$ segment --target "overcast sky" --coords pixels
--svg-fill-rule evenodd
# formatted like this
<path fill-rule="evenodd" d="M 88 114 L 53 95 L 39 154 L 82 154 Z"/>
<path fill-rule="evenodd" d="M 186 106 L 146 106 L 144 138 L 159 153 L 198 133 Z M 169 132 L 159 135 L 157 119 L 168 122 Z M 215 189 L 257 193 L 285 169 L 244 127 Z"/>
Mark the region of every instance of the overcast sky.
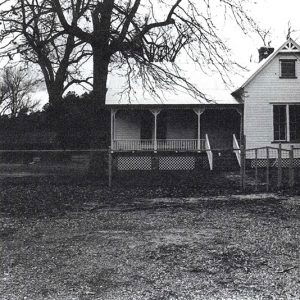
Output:
<path fill-rule="evenodd" d="M 263 28 L 270 29 L 270 34 L 268 40 L 274 48 L 278 47 L 285 41 L 287 34 L 289 21 L 293 32 L 291 37 L 300 43 L 300 0 L 256 0 L 256 4 L 251 7 L 251 14 Z M 245 66 L 253 65 L 258 59 L 258 54 L 257 49 L 263 45 L 262 40 L 258 37 L 254 35 L 248 36 L 244 36 L 238 28 L 228 29 L 230 30 L 226 34 L 235 59 L 236 61 Z M 40 92 L 36 96 L 39 98 L 45 98 L 45 94 Z"/>
<path fill-rule="evenodd" d="M 290 22 L 293 31 L 291 37 L 300 43 L 300 19 L 299 15 L 300 9 L 300 0 L 257 0 L 255 5 L 251 9 L 251 13 L 260 24 L 264 28 L 270 29 L 270 38 L 271 46 L 276 47 L 280 46 L 285 40 L 288 30 L 288 23 Z M 250 62 L 250 57 L 257 60 L 257 49 L 262 45 L 262 41 L 257 37 L 244 38 L 238 31 L 234 31 L 232 37 L 232 49 L 238 60 L 246 64 Z"/>

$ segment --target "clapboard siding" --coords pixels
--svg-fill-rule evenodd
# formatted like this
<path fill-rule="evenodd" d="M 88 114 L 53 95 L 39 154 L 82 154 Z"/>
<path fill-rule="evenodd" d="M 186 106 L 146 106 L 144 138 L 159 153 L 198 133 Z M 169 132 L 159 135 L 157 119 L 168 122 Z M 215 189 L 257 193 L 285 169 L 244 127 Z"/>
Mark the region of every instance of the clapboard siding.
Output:
<path fill-rule="evenodd" d="M 193 139 L 197 138 L 197 124 L 196 115 L 191 109 L 188 113 L 187 111 L 179 112 L 174 111 L 170 110 L 172 111 L 167 111 L 164 117 L 166 117 L 166 139 Z M 115 125 L 115 139 L 119 140 L 126 139 L 141 139 L 141 111 L 120 111 L 116 114 Z M 158 123 L 160 118 L 164 116 L 159 114 L 158 117 Z M 154 127 L 152 135 L 154 137 Z"/>
<path fill-rule="evenodd" d="M 266 146 L 275 146 L 272 144 L 273 138 L 273 103 L 300 103 L 300 64 L 298 60 L 296 62 L 296 73 L 297 79 L 283 79 L 279 78 L 280 74 L 280 59 L 287 58 L 295 59 L 295 55 L 278 54 L 249 84 L 245 86 L 244 125 L 244 130 L 247 140 L 247 148 L 261 147 Z M 300 146 L 300 144 L 289 144 L 284 147 L 291 147 L 289 145 Z"/>
<path fill-rule="evenodd" d="M 138 112 L 127 110 L 129 111 L 118 111 L 116 115 L 115 124 L 115 139 L 119 140 L 126 139 L 140 139 L 141 118 Z"/>

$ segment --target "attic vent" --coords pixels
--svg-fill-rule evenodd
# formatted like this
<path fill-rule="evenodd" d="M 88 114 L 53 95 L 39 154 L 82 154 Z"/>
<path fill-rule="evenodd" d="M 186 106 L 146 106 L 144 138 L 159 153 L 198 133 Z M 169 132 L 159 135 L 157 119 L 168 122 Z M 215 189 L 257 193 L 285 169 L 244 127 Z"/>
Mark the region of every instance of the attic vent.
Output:
<path fill-rule="evenodd" d="M 298 49 L 292 42 L 288 42 L 282 49 L 282 50 L 287 51 L 297 51 Z"/>

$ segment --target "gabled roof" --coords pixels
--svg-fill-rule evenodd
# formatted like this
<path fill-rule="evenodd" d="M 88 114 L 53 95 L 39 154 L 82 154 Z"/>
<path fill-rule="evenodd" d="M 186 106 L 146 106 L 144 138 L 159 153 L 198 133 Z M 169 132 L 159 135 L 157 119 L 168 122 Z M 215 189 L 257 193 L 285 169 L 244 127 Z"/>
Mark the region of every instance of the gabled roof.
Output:
<path fill-rule="evenodd" d="M 300 45 L 297 44 L 293 39 L 289 38 L 275 51 L 269 56 L 265 59 L 260 62 L 257 66 L 250 74 L 248 78 L 240 87 L 235 90 L 232 94 L 236 93 L 242 89 L 252 81 L 266 66 L 268 66 L 279 53 L 288 53 L 286 54 L 295 53 L 300 53 Z"/>

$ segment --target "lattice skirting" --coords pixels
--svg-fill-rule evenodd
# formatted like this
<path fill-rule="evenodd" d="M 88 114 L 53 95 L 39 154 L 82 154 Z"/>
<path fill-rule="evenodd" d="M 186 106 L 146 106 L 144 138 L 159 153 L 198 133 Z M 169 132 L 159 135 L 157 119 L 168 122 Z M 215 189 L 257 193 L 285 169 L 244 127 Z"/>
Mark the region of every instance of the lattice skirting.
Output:
<path fill-rule="evenodd" d="M 300 158 L 296 158 L 298 159 L 294 159 L 293 162 L 293 167 L 296 168 L 300 168 Z"/>
<path fill-rule="evenodd" d="M 159 170 L 195 170 L 196 158 L 191 156 L 166 156 L 164 157 L 159 157 Z"/>
<path fill-rule="evenodd" d="M 209 164 L 208 160 L 206 156 L 178 155 L 168 155 L 156 156 L 146 155 L 142 156 L 136 155 L 117 155 L 113 157 L 114 164 L 114 168 L 118 171 L 148 171 L 152 170 L 163 171 L 168 171 L 185 170 L 187 171 L 199 169 L 209 169 Z"/>
<path fill-rule="evenodd" d="M 257 159 L 257 167 L 260 168 L 266 168 L 268 163 L 267 164 L 267 159 Z M 275 167 L 277 168 L 278 166 L 278 160 L 276 159 L 270 159 L 269 162 L 269 166 L 270 168 Z M 282 161 L 282 167 L 285 168 L 289 168 L 290 166 L 290 160 L 288 159 L 283 158 Z M 251 168 L 255 168 L 256 166 L 256 161 L 253 159 L 249 160 L 248 159 L 247 166 L 249 166 Z M 293 167 L 296 168 L 300 168 L 300 159 L 298 158 L 293 160 Z"/>
<path fill-rule="evenodd" d="M 118 157 L 117 158 L 117 169 L 126 171 L 129 170 L 151 170 L 152 168 L 152 158 L 149 156 L 120 156 Z"/>

